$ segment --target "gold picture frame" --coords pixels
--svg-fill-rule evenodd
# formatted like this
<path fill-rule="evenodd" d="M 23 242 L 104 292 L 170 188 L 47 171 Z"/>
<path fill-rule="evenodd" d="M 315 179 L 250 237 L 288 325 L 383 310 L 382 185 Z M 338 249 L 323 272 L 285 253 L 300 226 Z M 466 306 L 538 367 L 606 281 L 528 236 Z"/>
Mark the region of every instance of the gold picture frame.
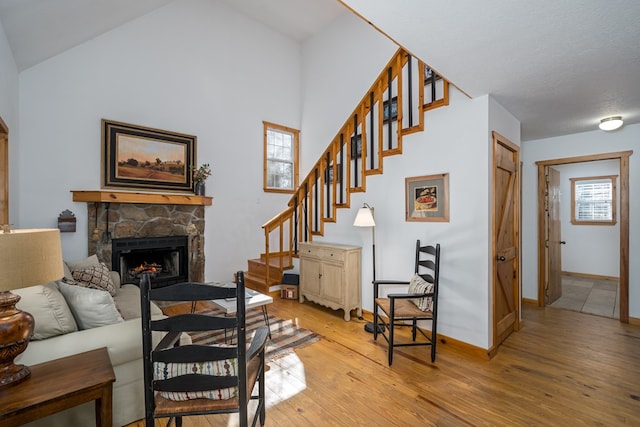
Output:
<path fill-rule="evenodd" d="M 102 119 L 102 187 L 141 189 L 160 191 L 192 192 L 194 184 L 191 167 L 196 165 L 196 152 L 197 136 L 183 134 Z"/>
<path fill-rule="evenodd" d="M 406 221 L 411 222 L 449 222 L 449 176 L 447 172 L 443 174 L 429 175 L 405 178 L 405 203 Z"/>

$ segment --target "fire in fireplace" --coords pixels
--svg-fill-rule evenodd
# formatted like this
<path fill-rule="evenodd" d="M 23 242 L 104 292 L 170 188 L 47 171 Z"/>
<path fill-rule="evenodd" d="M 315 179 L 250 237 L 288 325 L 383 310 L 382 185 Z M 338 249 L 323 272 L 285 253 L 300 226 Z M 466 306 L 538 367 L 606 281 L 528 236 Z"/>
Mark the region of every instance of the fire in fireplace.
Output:
<path fill-rule="evenodd" d="M 160 287 L 189 280 L 188 279 L 188 236 L 169 236 L 165 237 L 131 238 L 112 239 L 112 269 L 120 273 L 123 283 L 138 283 L 142 273 L 147 272 L 151 274 L 152 280 L 152 287 Z"/>

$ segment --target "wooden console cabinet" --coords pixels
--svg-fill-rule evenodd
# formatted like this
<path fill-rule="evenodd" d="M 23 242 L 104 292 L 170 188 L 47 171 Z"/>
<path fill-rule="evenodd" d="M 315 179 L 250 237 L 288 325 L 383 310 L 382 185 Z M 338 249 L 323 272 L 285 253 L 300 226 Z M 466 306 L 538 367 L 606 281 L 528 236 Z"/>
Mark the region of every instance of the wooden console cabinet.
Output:
<path fill-rule="evenodd" d="M 300 244 L 299 256 L 300 260 L 299 302 L 303 302 L 305 297 L 308 300 L 336 310 L 344 309 L 344 321 L 350 321 L 350 311 L 356 308 L 358 317 L 362 317 L 361 298 L 361 247 L 357 246 L 325 243 L 310 242 Z"/>

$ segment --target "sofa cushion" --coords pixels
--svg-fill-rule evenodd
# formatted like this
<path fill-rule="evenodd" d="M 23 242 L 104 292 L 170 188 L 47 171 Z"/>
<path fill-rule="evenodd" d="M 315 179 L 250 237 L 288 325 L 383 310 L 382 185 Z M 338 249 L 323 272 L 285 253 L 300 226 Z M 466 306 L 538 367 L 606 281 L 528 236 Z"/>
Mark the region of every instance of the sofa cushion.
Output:
<path fill-rule="evenodd" d="M 78 260 L 67 261 L 67 260 L 64 261 L 70 270 L 70 271 L 77 270 L 90 267 L 99 265 L 100 261 L 98 260 L 97 255 L 94 254 L 86 258 Z"/>
<path fill-rule="evenodd" d="M 35 325 L 32 340 L 41 340 L 55 336 L 77 331 L 78 329 L 75 319 L 63 296 L 58 289 L 54 281 L 45 285 L 39 285 L 15 290 L 11 292 L 21 296 L 21 300 L 16 304 L 18 308 L 29 313 L 34 317 Z"/>
<path fill-rule="evenodd" d="M 75 282 L 70 284 L 77 284 L 83 287 L 105 290 L 112 296 L 116 296 L 116 288 L 112 280 L 110 272 L 104 263 L 100 263 L 96 266 L 93 266 L 80 269 L 76 269 L 72 270 L 72 275 Z"/>
<path fill-rule="evenodd" d="M 113 297 L 118 310 L 124 319 L 127 320 L 134 318 L 141 318 L 140 290 L 137 285 L 129 284 L 125 284 L 120 287 L 116 296 Z M 151 308 L 151 316 L 154 318 L 163 314 L 160 308 L 158 308 L 153 302 L 150 306 Z"/>
<path fill-rule="evenodd" d="M 84 330 L 106 325 L 123 322 L 124 320 L 118 311 L 111 295 L 107 292 L 102 290 L 86 288 L 80 286 L 72 285 L 59 281 L 57 284 L 72 312 L 80 330 Z"/>

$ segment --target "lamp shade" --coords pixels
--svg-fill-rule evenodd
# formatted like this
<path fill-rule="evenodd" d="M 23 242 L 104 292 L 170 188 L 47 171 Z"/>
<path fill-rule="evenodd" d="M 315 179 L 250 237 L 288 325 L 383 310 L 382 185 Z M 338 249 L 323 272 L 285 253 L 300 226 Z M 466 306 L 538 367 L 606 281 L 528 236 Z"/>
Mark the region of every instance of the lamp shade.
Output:
<path fill-rule="evenodd" d="M 64 276 L 62 253 L 59 229 L 19 229 L 6 233 L 0 233 L 0 291 L 5 291 L 43 284 L 60 279 Z"/>
<path fill-rule="evenodd" d="M 354 226 L 363 227 L 375 227 L 375 223 L 373 215 L 373 209 L 369 207 L 366 203 L 357 213 L 356 217 L 353 224 Z"/>

